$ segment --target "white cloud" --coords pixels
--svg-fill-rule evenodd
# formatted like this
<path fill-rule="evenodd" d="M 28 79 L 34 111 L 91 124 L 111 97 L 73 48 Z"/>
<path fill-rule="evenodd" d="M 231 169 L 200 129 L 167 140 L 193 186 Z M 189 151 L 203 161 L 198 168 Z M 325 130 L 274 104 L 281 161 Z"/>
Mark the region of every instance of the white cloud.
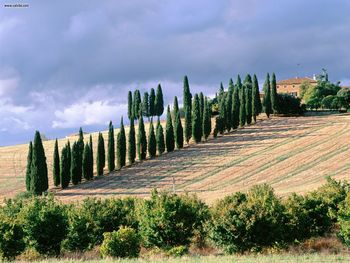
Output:
<path fill-rule="evenodd" d="M 126 112 L 127 106 L 126 104 L 113 104 L 109 101 L 103 101 L 99 100 L 99 101 L 76 103 L 71 105 L 67 107 L 61 111 L 55 111 L 55 116 L 59 119 L 52 122 L 52 128 L 71 128 L 76 127 L 82 125 L 86 125 L 107 124 L 110 120 L 114 120 L 122 115 L 123 112 Z"/>
<path fill-rule="evenodd" d="M 31 110 L 31 107 L 21 106 L 13 104 L 13 102 L 9 99 L 4 99 L 0 100 L 0 123 L 1 131 L 10 131 L 14 132 L 24 130 L 29 130 L 32 126 L 27 122 L 26 118 Z"/>

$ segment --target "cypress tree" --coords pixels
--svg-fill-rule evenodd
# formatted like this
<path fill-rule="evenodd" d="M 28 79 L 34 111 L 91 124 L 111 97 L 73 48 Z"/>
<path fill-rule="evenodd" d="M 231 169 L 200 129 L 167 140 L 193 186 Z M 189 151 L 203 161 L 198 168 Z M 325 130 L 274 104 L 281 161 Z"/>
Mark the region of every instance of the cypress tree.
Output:
<path fill-rule="evenodd" d="M 142 106 L 142 115 L 146 117 L 150 117 L 150 113 L 149 100 L 149 96 L 148 92 L 145 92 L 143 97 Z"/>
<path fill-rule="evenodd" d="M 234 87 L 232 79 L 230 79 L 229 84 L 228 92 L 227 92 L 225 109 L 226 113 L 226 123 L 225 125 L 228 132 L 230 132 L 230 131 L 232 127 L 232 105 L 233 91 Z"/>
<path fill-rule="evenodd" d="M 164 101 L 163 96 L 162 89 L 160 84 L 158 84 L 158 85 L 155 98 L 155 104 L 156 114 L 157 116 L 161 116 L 163 114 L 164 110 Z"/>
<path fill-rule="evenodd" d="M 236 84 L 234 88 L 233 94 L 232 111 L 232 121 L 233 125 L 232 127 L 233 129 L 237 129 L 239 125 L 240 121 L 240 96 L 239 94 L 242 87 L 242 85 L 240 75 L 238 75 Z"/>
<path fill-rule="evenodd" d="M 167 113 L 166 130 L 165 138 L 166 142 L 166 146 L 167 152 L 170 152 L 174 150 L 175 145 L 174 134 L 174 130 L 172 122 L 172 119 L 170 110 L 170 106 L 168 106 L 167 109 Z"/>
<path fill-rule="evenodd" d="M 142 117 L 141 116 L 139 120 L 138 131 L 138 136 L 137 147 L 138 157 L 140 161 L 146 159 L 147 149 L 147 140 L 145 131 L 144 122 Z"/>
<path fill-rule="evenodd" d="M 108 162 L 108 168 L 109 172 L 112 172 L 114 169 L 115 171 L 115 143 L 114 132 L 114 128 L 111 120 L 109 124 L 108 141 L 108 156 L 107 154 Z"/>
<path fill-rule="evenodd" d="M 77 143 L 79 147 L 79 153 L 77 161 L 78 169 L 77 171 L 78 175 L 79 182 L 81 182 L 82 178 L 82 163 L 84 147 L 84 140 L 82 128 L 80 126 L 79 133 L 79 138 Z"/>
<path fill-rule="evenodd" d="M 262 109 L 262 107 L 260 97 L 259 87 L 257 78 L 255 74 L 254 73 L 253 79 L 252 96 L 252 101 L 253 99 L 252 106 L 252 113 L 254 121 L 255 123 L 256 121 L 256 116 L 258 116 Z"/>
<path fill-rule="evenodd" d="M 220 125 L 218 127 L 218 132 L 221 134 L 223 134 L 225 130 L 227 116 L 226 111 L 225 95 L 223 93 L 219 102 L 219 109 Z"/>
<path fill-rule="evenodd" d="M 134 119 L 139 119 L 141 110 L 141 105 L 142 105 L 140 92 L 139 90 L 135 90 L 134 93 L 133 107 L 133 111 Z"/>
<path fill-rule="evenodd" d="M 221 81 L 220 85 L 218 97 L 218 99 L 220 102 L 223 97 L 225 93 L 224 91 L 224 87 L 222 82 Z"/>
<path fill-rule="evenodd" d="M 90 178 L 93 178 L 94 165 L 93 150 L 92 136 L 90 133 L 90 141 L 89 145 L 90 149 L 90 160 L 92 173 L 92 177 Z"/>
<path fill-rule="evenodd" d="M 276 83 L 276 78 L 275 73 L 272 74 L 271 85 L 271 106 L 274 114 L 277 114 L 279 110 L 278 99 Z"/>
<path fill-rule="evenodd" d="M 56 138 L 54 149 L 53 162 L 53 180 L 54 184 L 56 187 L 60 185 L 60 160 L 59 155 L 58 142 Z"/>
<path fill-rule="evenodd" d="M 68 139 L 67 146 L 67 157 L 69 161 L 68 160 L 67 165 L 69 173 L 69 177 L 70 177 L 71 163 L 72 154 L 71 149 L 70 142 Z"/>
<path fill-rule="evenodd" d="M 128 140 L 128 158 L 129 164 L 133 164 L 135 162 L 136 154 L 136 142 L 135 133 L 134 120 L 131 119 L 130 122 L 130 126 Z"/>
<path fill-rule="evenodd" d="M 183 148 L 183 140 L 184 142 L 183 133 L 183 129 L 181 121 L 180 114 L 179 110 L 177 97 L 175 95 L 174 102 L 174 130 L 175 140 L 176 146 L 178 149 Z"/>
<path fill-rule="evenodd" d="M 80 182 L 79 173 L 79 163 L 80 147 L 78 143 L 76 142 L 74 142 L 72 147 L 71 166 L 71 180 L 74 185 L 76 185 Z"/>
<path fill-rule="evenodd" d="M 263 87 L 264 93 L 263 102 L 264 110 L 268 118 L 269 118 L 271 113 L 272 113 L 271 100 L 271 94 L 270 83 L 269 74 L 267 73 L 266 79 Z"/>
<path fill-rule="evenodd" d="M 105 150 L 104 141 L 102 133 L 99 133 L 98 138 L 97 154 L 96 161 L 97 171 L 97 175 L 103 175 L 103 171 L 105 166 Z"/>
<path fill-rule="evenodd" d="M 91 158 L 91 151 L 90 146 L 89 144 L 85 144 L 83 156 L 83 176 L 86 180 L 90 180 L 93 178 L 93 174 Z"/>
<path fill-rule="evenodd" d="M 30 141 L 29 146 L 27 158 L 26 176 L 26 190 L 29 192 L 31 192 L 31 168 L 32 160 L 33 150 L 33 146 L 32 141 Z"/>
<path fill-rule="evenodd" d="M 198 94 L 195 94 L 193 104 L 193 111 L 192 130 L 192 136 L 195 142 L 197 143 L 201 142 L 202 134 L 202 121 L 200 115 L 200 102 Z"/>
<path fill-rule="evenodd" d="M 151 119 L 149 131 L 148 138 L 148 152 L 150 157 L 152 158 L 156 156 L 157 147 L 156 142 L 155 131 L 154 133 L 153 119 Z"/>
<path fill-rule="evenodd" d="M 203 136 L 205 139 L 206 141 L 211 131 L 211 121 L 210 110 L 208 100 L 206 96 L 204 102 L 203 117 L 202 130 Z"/>
<path fill-rule="evenodd" d="M 48 173 L 46 159 L 44 150 L 41 138 L 39 131 L 36 131 L 35 134 L 33 148 L 32 160 L 31 167 L 31 176 L 30 183 L 31 181 L 31 186 L 30 188 L 32 193 L 36 195 L 40 195 L 44 192 L 48 190 Z"/>
<path fill-rule="evenodd" d="M 159 117 L 158 119 L 156 131 L 156 138 L 158 154 L 160 155 L 164 153 L 165 149 L 164 135 L 163 128 L 160 122 Z"/>
<path fill-rule="evenodd" d="M 245 107 L 246 105 L 246 120 L 247 124 L 251 124 L 252 120 L 252 80 L 250 75 L 248 73 L 247 75 L 244 82 L 245 89 L 246 95 L 245 93 L 246 102 Z"/>
<path fill-rule="evenodd" d="M 70 180 L 70 163 L 71 161 L 69 157 L 68 148 L 70 147 L 68 144 L 64 146 L 61 153 L 60 172 L 60 180 L 62 189 L 64 189 L 68 187 Z"/>
<path fill-rule="evenodd" d="M 133 103 L 132 92 L 130 91 L 128 91 L 128 117 L 130 120 L 134 118 L 133 115 L 134 112 L 133 107 Z"/>
<path fill-rule="evenodd" d="M 199 97 L 200 113 L 200 117 L 201 123 L 203 122 L 204 108 L 204 96 L 202 92 L 200 92 Z"/>
<path fill-rule="evenodd" d="M 246 123 L 246 96 L 245 85 L 243 85 L 240 91 L 240 109 L 239 114 L 240 126 L 243 127 Z"/>
<path fill-rule="evenodd" d="M 192 96 L 190 92 L 189 84 L 187 76 L 184 77 L 183 92 L 183 100 L 185 116 L 185 127 L 184 129 L 185 139 L 188 145 L 191 138 L 192 132 L 192 126 L 191 128 L 192 122 Z"/>
<path fill-rule="evenodd" d="M 118 169 L 119 169 L 126 165 L 126 139 L 125 130 L 123 122 L 123 116 L 121 119 L 120 130 L 117 137 L 117 165 Z"/>
<path fill-rule="evenodd" d="M 156 116 L 157 114 L 156 115 L 155 102 L 155 91 L 152 87 L 150 92 L 149 99 L 149 110 L 150 116 Z"/>

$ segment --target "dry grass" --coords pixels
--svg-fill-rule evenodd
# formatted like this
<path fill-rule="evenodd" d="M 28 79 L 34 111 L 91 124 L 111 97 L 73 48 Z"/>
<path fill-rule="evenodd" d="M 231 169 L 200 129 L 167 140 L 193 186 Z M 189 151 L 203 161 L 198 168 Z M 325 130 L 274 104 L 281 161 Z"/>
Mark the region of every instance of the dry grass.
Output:
<path fill-rule="evenodd" d="M 325 177 L 330 175 L 337 179 L 349 179 L 350 161 L 350 146 L 348 142 L 350 138 L 350 114 L 334 115 L 282 118 L 278 117 L 249 126 L 213 140 L 176 151 L 151 160 L 146 161 L 96 179 L 92 182 L 88 182 L 65 190 L 56 192 L 56 196 L 66 202 L 92 196 L 104 197 L 129 195 L 147 197 L 153 188 L 158 188 L 171 191 L 174 177 L 177 192 L 192 192 L 210 203 L 224 196 L 236 191 L 244 191 L 253 185 L 263 183 L 268 183 L 272 185 L 278 194 L 284 195 L 294 192 L 303 193 L 314 189 L 325 182 Z M 24 188 L 24 175 L 27 146 L 4 147 L 0 148 L 1 196 L 7 196 L 20 191 Z M 51 164 L 53 141 L 44 142 L 50 171 Z M 97 136 L 93 134 L 95 148 Z M 60 140 L 60 147 L 64 144 L 66 140 Z"/>

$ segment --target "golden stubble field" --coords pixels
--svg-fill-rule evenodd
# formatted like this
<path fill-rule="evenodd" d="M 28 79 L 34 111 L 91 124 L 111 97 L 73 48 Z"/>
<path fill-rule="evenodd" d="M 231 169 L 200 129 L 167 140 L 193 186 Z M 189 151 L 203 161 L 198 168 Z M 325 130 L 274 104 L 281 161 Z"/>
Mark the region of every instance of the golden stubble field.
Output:
<path fill-rule="evenodd" d="M 153 187 L 172 192 L 174 185 L 177 192 L 186 192 L 195 193 L 209 203 L 236 191 L 244 191 L 256 184 L 267 183 L 272 185 L 278 194 L 285 195 L 293 192 L 302 193 L 315 189 L 324 183 L 326 176 L 331 176 L 336 179 L 350 179 L 350 117 L 349 113 L 341 115 L 332 115 L 301 117 L 276 117 L 251 125 L 217 138 L 170 153 L 154 159 L 145 161 L 101 177 L 93 181 L 83 183 L 65 190 L 55 190 L 55 195 L 64 202 L 74 201 L 88 197 L 135 196 L 148 197 Z M 0 198 L 12 196 L 24 189 L 24 178 L 27 150 L 26 146 L 0 147 Z M 53 142 L 49 141 L 45 143 L 50 177 L 51 171 Z M 60 139 L 60 147 L 67 141 Z M 95 148 L 97 135 L 93 134 Z"/>

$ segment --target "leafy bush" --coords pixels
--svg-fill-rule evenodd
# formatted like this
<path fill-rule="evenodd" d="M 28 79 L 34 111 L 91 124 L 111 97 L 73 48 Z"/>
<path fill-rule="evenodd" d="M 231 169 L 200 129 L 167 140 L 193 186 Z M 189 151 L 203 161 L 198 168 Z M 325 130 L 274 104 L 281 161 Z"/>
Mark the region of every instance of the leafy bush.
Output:
<path fill-rule="evenodd" d="M 260 185 L 252 188 L 247 195 L 241 193 L 237 193 L 222 200 L 213 208 L 210 224 L 210 237 L 218 247 L 223 248 L 225 252 L 230 254 L 237 252 L 241 253 L 245 251 L 259 251 L 265 247 L 269 247 L 282 242 L 285 240 L 285 226 L 287 218 L 284 216 L 285 210 L 279 199 L 275 196 L 272 187 L 265 185 Z"/>
<path fill-rule="evenodd" d="M 71 207 L 68 214 L 69 221 L 69 225 L 67 238 L 64 243 L 65 248 L 70 251 L 91 249 L 94 245 L 103 243 L 103 232 L 111 232 L 119 229 L 121 225 L 137 228 L 138 224 L 135 215 L 134 204 L 135 200 L 131 198 L 121 199 L 106 199 L 104 200 L 92 198 L 87 198 L 82 203 Z"/>
<path fill-rule="evenodd" d="M 344 201 L 340 204 L 340 208 L 338 214 L 338 220 L 339 230 L 338 235 L 343 242 L 349 247 L 350 247 L 350 193 L 348 193 Z"/>
<path fill-rule="evenodd" d="M 180 257 L 188 253 L 188 251 L 189 251 L 187 246 L 176 246 L 178 247 L 174 247 L 169 250 L 167 254 L 171 256 L 178 257 Z"/>
<path fill-rule="evenodd" d="M 67 216 L 65 207 L 56 202 L 52 197 L 34 198 L 31 200 L 23 207 L 18 215 L 20 221 L 23 226 L 24 231 L 30 247 L 36 249 L 41 254 L 57 255 L 60 253 L 61 243 L 66 236 L 68 223 L 67 220 Z"/>
<path fill-rule="evenodd" d="M 132 228 L 128 227 L 122 227 L 117 231 L 103 233 L 104 239 L 100 249 L 100 252 L 103 257 L 109 257 L 107 256 L 115 257 L 126 258 L 138 257 L 141 247 L 140 242 L 140 238 L 136 231 Z"/>
<path fill-rule="evenodd" d="M 0 214 L 0 258 L 10 260 L 17 256 L 25 249 L 24 234 L 22 229 L 18 223 L 14 221 L 10 218 Z"/>
<path fill-rule="evenodd" d="M 173 247 L 190 244 L 192 238 L 193 238 L 196 231 L 201 232 L 205 217 L 205 204 L 200 201 L 195 197 L 187 196 L 183 197 L 173 194 L 168 194 L 164 193 L 158 194 L 155 190 L 152 193 L 151 199 L 140 203 L 138 208 L 139 226 L 145 247 L 158 247 L 164 249 L 169 249 Z"/>
<path fill-rule="evenodd" d="M 301 103 L 300 99 L 295 97 L 291 95 L 282 93 L 283 94 L 278 94 L 278 108 L 279 114 L 283 114 L 290 115 L 288 114 L 295 115 L 303 114 L 303 108 L 301 107 Z"/>

